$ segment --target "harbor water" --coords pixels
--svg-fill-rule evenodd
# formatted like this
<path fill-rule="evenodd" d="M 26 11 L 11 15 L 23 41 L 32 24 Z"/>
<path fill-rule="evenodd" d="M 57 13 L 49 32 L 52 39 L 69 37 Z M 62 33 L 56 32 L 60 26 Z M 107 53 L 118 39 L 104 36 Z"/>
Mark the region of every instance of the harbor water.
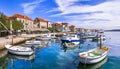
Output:
<path fill-rule="evenodd" d="M 42 46 L 33 45 L 34 47 L 34 54 L 30 56 L 21 56 L 10 54 L 6 51 L 8 50 L 1 50 L 0 53 L 0 69 L 120 69 L 120 37 L 119 38 L 120 32 L 105 32 L 106 40 L 104 40 L 102 45 L 104 46 L 108 46 L 110 49 L 110 50 L 107 57 L 105 59 L 98 63 L 90 65 L 80 63 L 78 55 L 81 52 L 89 50 L 95 48 L 99 46 L 99 42 L 95 41 L 90 40 L 92 39 L 87 39 L 82 42 L 77 46 L 73 48 L 68 48 L 63 46 L 61 43 L 60 39 L 53 39 L 50 41 L 43 41 L 42 44 L 44 46 L 40 47 Z M 26 45 L 23 43 L 19 45 Z"/>

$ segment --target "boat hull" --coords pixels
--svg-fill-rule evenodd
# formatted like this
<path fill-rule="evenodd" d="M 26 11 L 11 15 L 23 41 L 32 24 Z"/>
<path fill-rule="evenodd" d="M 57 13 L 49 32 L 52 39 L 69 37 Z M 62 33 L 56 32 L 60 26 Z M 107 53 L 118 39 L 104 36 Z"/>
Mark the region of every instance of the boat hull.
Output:
<path fill-rule="evenodd" d="M 8 52 L 12 54 L 21 55 L 32 55 L 33 53 L 33 51 L 19 51 L 8 49 Z"/>
<path fill-rule="evenodd" d="M 109 48 L 107 47 L 100 47 L 102 48 L 97 47 L 99 48 L 95 48 L 91 50 L 85 52 L 79 53 L 80 61 L 81 63 L 88 64 L 92 64 L 97 63 L 104 59 L 106 57 L 109 50 Z"/>
<path fill-rule="evenodd" d="M 51 40 L 51 38 L 36 38 L 36 40 Z"/>
<path fill-rule="evenodd" d="M 100 58 L 92 59 L 84 58 L 80 58 L 80 62 L 83 63 L 90 64 L 94 64 L 99 62 L 103 60 L 107 55 L 106 53 L 105 55 L 104 55 Z"/>
<path fill-rule="evenodd" d="M 25 44 L 28 45 L 38 45 L 42 42 L 39 41 L 35 41 L 31 42 L 32 41 L 26 41 Z"/>
<path fill-rule="evenodd" d="M 5 47 L 8 51 L 9 53 L 19 55 L 32 55 L 34 52 L 31 48 L 27 47 L 15 46 L 9 45 L 5 45 Z"/>
<path fill-rule="evenodd" d="M 80 42 L 80 40 L 65 40 L 61 39 L 62 43 L 67 42 Z"/>

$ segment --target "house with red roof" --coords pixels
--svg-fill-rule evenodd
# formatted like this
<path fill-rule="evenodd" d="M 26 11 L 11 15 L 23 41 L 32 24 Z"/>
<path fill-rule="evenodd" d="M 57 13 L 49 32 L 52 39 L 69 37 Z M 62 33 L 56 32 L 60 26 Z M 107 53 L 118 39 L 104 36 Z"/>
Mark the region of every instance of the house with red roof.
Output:
<path fill-rule="evenodd" d="M 70 32 L 75 32 L 75 27 L 76 26 L 73 25 L 69 26 Z"/>
<path fill-rule="evenodd" d="M 37 18 L 39 17 L 35 18 L 34 23 L 36 28 L 37 27 L 41 29 L 46 28 L 46 29 L 50 27 L 52 27 L 49 20 L 46 20 L 42 18 Z"/>
<path fill-rule="evenodd" d="M 63 32 L 69 32 L 70 31 L 69 28 L 68 23 L 64 22 L 63 22 L 62 21 L 60 29 L 62 33 Z"/>
<path fill-rule="evenodd" d="M 53 23 L 52 26 L 53 27 L 54 27 L 58 30 L 56 31 L 60 31 L 61 24 L 56 22 L 57 23 Z"/>
<path fill-rule="evenodd" d="M 28 30 L 32 28 L 33 28 L 33 21 L 30 17 L 23 15 L 19 14 L 15 14 L 9 18 L 14 19 L 15 19 L 22 22 L 24 26 L 24 29 L 22 30 Z"/>
<path fill-rule="evenodd" d="M 85 33 L 85 28 L 76 28 L 77 33 L 78 32 Z"/>

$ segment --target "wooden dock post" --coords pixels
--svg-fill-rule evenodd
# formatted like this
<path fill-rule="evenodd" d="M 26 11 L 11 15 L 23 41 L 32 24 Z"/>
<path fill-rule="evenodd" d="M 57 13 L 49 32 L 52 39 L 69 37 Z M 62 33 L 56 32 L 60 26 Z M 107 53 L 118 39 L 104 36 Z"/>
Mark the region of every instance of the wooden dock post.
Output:
<path fill-rule="evenodd" d="M 100 35 L 100 50 L 102 47 L 102 35 Z"/>

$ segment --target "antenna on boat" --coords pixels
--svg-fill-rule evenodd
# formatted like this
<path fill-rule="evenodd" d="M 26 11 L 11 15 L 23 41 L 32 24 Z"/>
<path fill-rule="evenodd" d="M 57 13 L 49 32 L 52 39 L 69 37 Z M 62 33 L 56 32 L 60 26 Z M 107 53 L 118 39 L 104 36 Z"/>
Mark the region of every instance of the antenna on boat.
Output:
<path fill-rule="evenodd" d="M 102 47 L 102 35 L 100 35 L 100 50 Z"/>

